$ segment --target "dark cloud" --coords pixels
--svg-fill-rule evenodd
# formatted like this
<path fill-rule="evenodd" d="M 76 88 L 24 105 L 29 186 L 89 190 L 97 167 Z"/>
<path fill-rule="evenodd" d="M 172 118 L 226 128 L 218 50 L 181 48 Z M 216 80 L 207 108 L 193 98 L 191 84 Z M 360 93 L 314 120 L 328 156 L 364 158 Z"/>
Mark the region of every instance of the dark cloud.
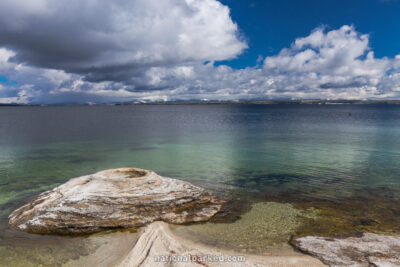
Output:
<path fill-rule="evenodd" d="M 72 0 L 31 0 L 29 4 L 21 0 L 3 0 L 0 4 L 0 46 L 9 46 L 17 53 L 10 61 L 48 69 L 55 69 L 82 75 L 85 80 L 93 82 L 114 81 L 130 84 L 136 83 L 135 79 L 140 76 L 149 68 L 155 66 L 167 66 L 193 62 L 202 62 L 206 60 L 220 60 L 234 58 L 246 48 L 246 44 L 238 39 L 237 27 L 231 20 L 228 8 L 215 0 L 188 1 L 174 0 L 153 1 L 149 0 L 84 1 Z"/>
<path fill-rule="evenodd" d="M 359 81 L 351 81 L 349 82 L 344 82 L 346 83 L 338 82 L 332 82 L 324 83 L 319 86 L 322 89 L 337 89 L 354 88 L 358 88 L 363 86 L 368 85 L 368 83 Z"/>

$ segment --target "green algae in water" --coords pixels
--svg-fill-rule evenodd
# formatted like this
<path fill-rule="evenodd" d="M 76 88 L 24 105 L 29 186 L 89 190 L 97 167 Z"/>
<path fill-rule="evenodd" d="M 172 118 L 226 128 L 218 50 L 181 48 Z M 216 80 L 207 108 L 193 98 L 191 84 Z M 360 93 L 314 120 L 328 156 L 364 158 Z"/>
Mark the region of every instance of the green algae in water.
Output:
<path fill-rule="evenodd" d="M 345 198 L 339 201 L 328 201 L 319 199 L 309 200 L 302 202 L 294 202 L 293 206 L 297 208 L 306 210 L 312 207 L 318 215 L 317 219 L 302 218 L 303 223 L 301 227 L 297 229 L 295 236 L 317 235 L 331 237 L 329 236 L 337 237 L 356 236 L 362 233 L 367 232 L 390 235 L 400 235 L 400 201 L 396 199 L 384 199 L 376 197 L 372 194 L 370 198 L 360 197 Z"/>
<path fill-rule="evenodd" d="M 191 225 L 183 227 L 174 227 L 176 233 L 205 244 L 250 252 L 266 253 L 271 249 L 290 249 L 288 242 L 292 236 L 301 225 L 301 218 L 316 219 L 316 215 L 312 209 L 304 210 L 294 208 L 292 204 L 271 202 L 266 202 L 262 203 L 254 203 L 249 211 L 241 215 L 239 219 L 231 223 L 208 223 Z"/>

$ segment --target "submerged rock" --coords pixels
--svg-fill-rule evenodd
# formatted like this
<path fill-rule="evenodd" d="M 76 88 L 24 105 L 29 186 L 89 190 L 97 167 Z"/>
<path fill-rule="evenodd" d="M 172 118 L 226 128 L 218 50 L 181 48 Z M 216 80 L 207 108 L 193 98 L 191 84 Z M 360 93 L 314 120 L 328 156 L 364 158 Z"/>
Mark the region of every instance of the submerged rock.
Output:
<path fill-rule="evenodd" d="M 308 236 L 295 239 L 292 243 L 302 251 L 317 257 L 330 266 L 372 266 L 400 266 L 400 237 L 395 236 L 381 235 L 370 233 L 365 233 L 360 237 L 336 238 L 332 238 L 313 236 Z"/>
<path fill-rule="evenodd" d="M 134 168 L 122 168 L 103 171 L 93 174 L 71 179 L 64 184 L 52 190 L 43 193 L 36 199 L 11 213 L 9 217 L 9 224 L 16 229 L 32 233 L 49 234 L 86 234 L 114 228 L 134 228 L 142 226 L 151 222 L 160 220 L 170 223 L 180 224 L 194 222 L 206 221 L 218 212 L 222 206 L 222 202 L 203 189 L 186 182 L 174 179 L 162 177 L 152 171 Z"/>

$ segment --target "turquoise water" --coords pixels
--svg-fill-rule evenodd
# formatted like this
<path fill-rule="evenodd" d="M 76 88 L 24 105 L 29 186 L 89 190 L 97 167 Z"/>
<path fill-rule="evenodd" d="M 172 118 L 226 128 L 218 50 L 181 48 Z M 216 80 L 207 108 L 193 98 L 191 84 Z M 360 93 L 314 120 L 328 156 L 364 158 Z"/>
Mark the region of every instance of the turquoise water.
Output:
<path fill-rule="evenodd" d="M 42 191 L 53 188 L 71 178 L 109 168 L 126 167 L 139 167 L 153 170 L 162 175 L 188 180 L 228 197 L 240 194 L 259 199 L 275 196 L 280 198 L 298 195 L 330 201 L 338 201 L 355 197 L 376 197 L 375 201 L 397 199 L 400 188 L 400 105 L 148 105 L 142 106 L 44 107 L 0 107 L 0 245 L 20 246 L 13 241 L 32 237 L 17 233 L 7 227 L 7 217 L 10 212 Z"/>

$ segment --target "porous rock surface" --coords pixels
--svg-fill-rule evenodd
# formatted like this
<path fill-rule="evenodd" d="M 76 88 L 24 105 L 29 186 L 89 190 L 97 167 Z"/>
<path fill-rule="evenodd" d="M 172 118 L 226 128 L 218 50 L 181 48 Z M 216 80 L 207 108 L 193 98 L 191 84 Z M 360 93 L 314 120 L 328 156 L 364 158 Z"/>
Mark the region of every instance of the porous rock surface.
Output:
<path fill-rule="evenodd" d="M 102 171 L 94 174 L 74 178 L 54 189 L 41 194 L 34 200 L 11 213 L 9 217 L 9 224 L 16 229 L 32 233 L 49 234 L 87 234 L 115 228 L 136 228 L 155 221 L 163 221 L 176 224 L 205 221 L 212 217 L 221 209 L 223 202 L 203 189 L 183 181 L 159 176 L 153 171 L 135 168 L 121 168 Z"/>
<path fill-rule="evenodd" d="M 315 236 L 308 236 L 295 239 L 292 243 L 302 251 L 319 258 L 321 260 L 325 263 L 331 266 L 355 266 L 359 267 L 370 266 L 376 266 L 389 267 L 400 266 L 400 237 L 397 236 L 381 235 L 370 233 L 365 233 L 360 237 L 336 238 L 331 238 Z"/>

